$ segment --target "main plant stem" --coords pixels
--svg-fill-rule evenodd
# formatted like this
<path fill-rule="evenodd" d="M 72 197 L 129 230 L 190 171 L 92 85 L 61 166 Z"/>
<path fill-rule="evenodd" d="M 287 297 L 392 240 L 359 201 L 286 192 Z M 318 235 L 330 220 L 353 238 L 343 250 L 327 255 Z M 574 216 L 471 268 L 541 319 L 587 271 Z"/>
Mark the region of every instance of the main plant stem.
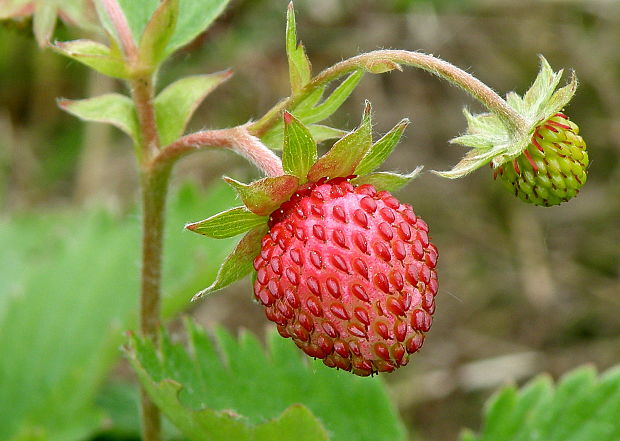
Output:
<path fill-rule="evenodd" d="M 142 213 L 142 252 L 139 326 L 142 336 L 157 341 L 161 314 L 161 283 L 165 206 L 171 165 L 154 166 L 152 161 L 160 149 L 153 102 L 153 76 L 149 75 L 137 78 L 131 81 L 132 95 L 140 127 L 141 141 L 138 149 L 140 162 Z M 161 441 L 161 419 L 159 410 L 149 397 L 146 391 L 142 386 L 141 391 L 141 419 L 143 435 L 143 441 Z"/>

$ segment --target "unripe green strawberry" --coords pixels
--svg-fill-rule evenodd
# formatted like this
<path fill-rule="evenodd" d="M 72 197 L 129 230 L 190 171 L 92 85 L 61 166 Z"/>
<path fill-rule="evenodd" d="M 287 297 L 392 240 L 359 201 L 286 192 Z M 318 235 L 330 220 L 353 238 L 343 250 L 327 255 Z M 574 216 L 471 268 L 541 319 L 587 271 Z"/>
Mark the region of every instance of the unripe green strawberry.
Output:
<path fill-rule="evenodd" d="M 520 156 L 496 169 L 494 173 L 494 179 L 499 175 L 508 189 L 521 199 L 536 205 L 546 206 L 557 205 L 570 199 L 575 196 L 586 181 L 586 170 L 589 162 L 585 143 L 579 133 L 578 126 L 571 121 L 563 113 L 557 113 L 552 117 L 535 128 L 530 143 Z"/>
<path fill-rule="evenodd" d="M 271 216 L 269 223 L 270 231 L 263 237 L 260 255 L 253 261 L 257 274 L 254 286 L 255 297 L 265 308 L 266 317 L 277 324 L 281 336 L 291 338 L 308 355 L 322 359 L 327 366 L 343 369 L 362 376 L 391 371 L 406 364 L 410 354 L 419 350 L 431 325 L 437 290 L 437 248 L 429 242 L 427 224 L 416 216 L 409 205 L 402 204 L 387 191 L 378 192 L 372 185 L 353 186 L 346 178 L 322 179 L 300 189 Z"/>

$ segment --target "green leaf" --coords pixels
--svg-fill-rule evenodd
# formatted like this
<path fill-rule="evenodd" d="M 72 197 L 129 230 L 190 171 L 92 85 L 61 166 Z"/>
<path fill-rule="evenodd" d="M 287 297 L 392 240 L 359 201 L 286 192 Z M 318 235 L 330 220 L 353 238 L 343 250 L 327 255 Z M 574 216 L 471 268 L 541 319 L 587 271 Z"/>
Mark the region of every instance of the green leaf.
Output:
<path fill-rule="evenodd" d="M 356 70 L 340 83 L 328 97 L 319 104 L 307 110 L 296 112 L 297 117 L 306 124 L 310 124 L 319 122 L 329 117 L 339 109 L 344 102 L 349 97 L 361 80 L 363 74 L 363 70 Z"/>
<path fill-rule="evenodd" d="M 311 77 L 311 66 L 302 44 L 298 45 L 297 41 L 295 17 L 293 4 L 291 1 L 288 6 L 287 13 L 286 42 L 286 51 L 288 59 L 290 82 L 292 93 L 295 94 L 309 82 Z"/>
<path fill-rule="evenodd" d="M 104 423 L 104 416 L 94 402 L 100 387 L 119 355 L 118 348 L 124 338 L 124 333 L 135 325 L 139 291 L 138 272 L 135 263 L 139 261 L 139 219 L 137 208 L 122 216 L 92 206 L 88 209 L 69 210 L 54 208 L 3 216 L 0 220 L 0 291 L 0 354 L 11 354 L 0 358 L 0 441 L 32 440 L 32 436 L 46 437 L 50 441 L 71 441 L 93 439 Z M 164 269 L 162 313 L 168 318 L 186 308 L 192 295 L 214 279 L 219 265 L 234 244 L 232 240 L 198 239 L 179 228 L 183 221 L 207 210 L 212 211 L 229 206 L 234 199 L 234 191 L 218 181 L 207 195 L 188 185 L 171 195 L 165 242 L 167 261 Z"/>
<path fill-rule="evenodd" d="M 173 34 L 169 39 L 161 59 L 164 59 L 183 46 L 189 43 L 208 28 L 212 23 L 224 10 L 230 0 L 179 0 L 179 12 L 177 22 Z M 135 42 L 139 41 L 150 19 L 160 4 L 160 0 L 118 0 L 125 15 Z M 96 4 L 100 20 L 109 34 L 115 36 L 117 35 L 113 26 L 106 12 L 98 0 Z"/>
<path fill-rule="evenodd" d="M 127 67 L 121 54 L 100 43 L 90 40 L 83 39 L 66 42 L 58 42 L 51 47 L 61 54 L 86 65 L 97 71 L 109 76 L 119 78 L 128 78 L 129 75 Z"/>
<path fill-rule="evenodd" d="M 316 181 L 323 177 L 345 177 L 353 175 L 357 166 L 370 149 L 372 142 L 371 104 L 367 101 L 365 107 L 362 121 L 359 127 L 336 142 L 328 152 L 323 156 L 313 165 L 308 173 L 308 180 L 312 181 Z"/>
<path fill-rule="evenodd" d="M 297 404 L 293 404 L 283 412 L 279 418 L 264 424 L 258 425 L 255 430 L 254 440 L 259 441 L 280 441 L 284 440 L 307 441 L 328 441 L 329 439 L 327 432 L 319 420 L 312 413 L 307 407 Z"/>
<path fill-rule="evenodd" d="M 347 131 L 323 125 L 313 124 L 306 127 L 314 140 L 316 144 L 329 139 L 341 138 L 348 133 Z M 261 139 L 263 143 L 273 150 L 282 150 L 284 142 L 283 123 L 279 123 Z"/>
<path fill-rule="evenodd" d="M 404 175 L 391 172 L 376 172 L 361 176 L 352 180 L 351 182 L 356 185 L 371 184 L 379 191 L 384 190 L 392 192 L 398 190 L 408 184 L 412 180 L 418 177 L 424 166 L 419 166 L 412 172 Z"/>
<path fill-rule="evenodd" d="M 250 184 L 245 184 L 228 177 L 224 177 L 224 180 L 235 189 L 248 209 L 259 216 L 266 216 L 270 214 L 280 206 L 284 202 L 289 199 L 298 188 L 299 180 L 297 177 L 288 175 L 273 177 L 267 177 L 254 182 Z"/>
<path fill-rule="evenodd" d="M 317 146 L 312 136 L 307 128 L 296 118 L 290 113 L 285 111 L 283 116 L 284 124 L 284 143 L 282 155 L 282 164 L 285 173 L 298 177 L 300 185 L 306 182 L 306 176 L 308 172 L 317 159 Z"/>
<path fill-rule="evenodd" d="M 138 376 L 162 411 L 187 436 L 196 441 L 207 439 L 204 434 L 189 436 L 189 426 L 198 427 L 203 419 L 218 418 L 222 423 L 221 432 L 211 437 L 208 441 L 250 439 L 254 441 L 272 441 L 268 436 L 278 436 L 273 440 L 326 440 L 325 432 L 309 413 L 291 405 L 304 405 L 319 419 L 334 441 L 403 441 L 405 437 L 404 429 L 387 394 L 381 378 L 362 378 L 326 367 L 319 362 L 314 362 L 300 352 L 290 340 L 284 339 L 272 329 L 267 338 L 268 346 L 267 352 L 255 336 L 245 331 L 236 339 L 222 329 L 217 329 L 215 337 L 209 337 L 195 325 L 187 321 L 188 350 L 163 335 L 159 349 L 151 342 L 133 336 L 128 346 L 127 355 Z M 229 435 L 237 428 L 239 437 Z M 245 427 L 247 431 L 238 430 L 240 426 Z M 279 423 L 273 424 L 275 419 L 280 419 Z"/>
<path fill-rule="evenodd" d="M 180 13 L 175 32 L 168 45 L 166 52 L 166 56 L 171 54 L 183 46 L 189 43 L 208 28 L 213 22 L 224 10 L 230 0 L 180 0 Z"/>
<path fill-rule="evenodd" d="M 234 250 L 224 261 L 219 270 L 215 280 L 212 284 L 195 295 L 191 300 L 194 301 L 213 293 L 244 277 L 253 270 L 252 262 L 255 257 L 260 253 L 262 237 L 267 233 L 267 225 L 259 225 L 251 230 L 243 237 Z"/>
<path fill-rule="evenodd" d="M 218 239 L 232 237 L 245 232 L 258 225 L 264 224 L 268 221 L 266 216 L 259 216 L 253 213 L 244 207 L 237 207 L 225 211 L 198 222 L 188 224 L 184 227 L 189 230 L 209 237 Z"/>
<path fill-rule="evenodd" d="M 134 142 L 138 142 L 139 138 L 139 134 L 138 123 L 133 102 L 126 96 L 114 93 L 112 94 L 107 94 L 92 98 L 80 100 L 72 100 L 62 99 L 58 100 L 59 107 L 71 114 L 83 120 L 112 124 L 130 136 Z"/>
<path fill-rule="evenodd" d="M 368 152 L 359 163 L 355 170 L 355 174 L 359 176 L 365 175 L 373 171 L 381 165 L 390 155 L 400 140 L 404 130 L 409 125 L 409 121 L 406 117 L 380 139 L 374 143 Z"/>
<path fill-rule="evenodd" d="M 321 138 L 325 133 L 322 127 L 314 124 L 326 119 L 336 112 L 353 91 L 363 76 L 363 70 L 357 70 L 349 75 L 344 81 L 340 83 L 328 97 L 319 104 L 314 105 L 320 100 L 325 89 L 325 86 L 316 87 L 309 95 L 297 105 L 290 110 L 314 135 L 316 143 L 328 138 Z M 278 123 L 261 138 L 264 144 L 275 150 L 279 150 L 283 148 L 283 133 L 284 127 L 282 123 Z"/>
<path fill-rule="evenodd" d="M 315 142 L 319 143 L 326 140 L 337 138 L 341 138 L 347 134 L 347 131 L 323 125 L 313 124 L 308 127 L 308 131 L 309 130 Z"/>
<path fill-rule="evenodd" d="M 159 93 L 155 100 L 155 109 L 158 128 L 162 145 L 167 145 L 181 136 L 194 112 L 211 91 L 231 77 L 233 71 L 227 70 L 212 74 L 191 76 L 183 78 L 169 85 Z"/>
<path fill-rule="evenodd" d="M 595 441 L 620 439 L 620 368 L 615 368 L 597 378 L 594 368 L 587 367 L 577 369 L 565 375 L 555 387 L 548 376 L 544 375 L 534 380 L 519 391 L 512 387 L 505 388 L 495 395 L 487 407 L 482 432 L 476 435 L 471 432 L 463 433 L 460 441 Z"/>
<path fill-rule="evenodd" d="M 139 48 L 139 57 L 141 62 L 145 65 L 154 68 L 162 61 L 165 55 L 166 47 L 172 36 L 175 30 L 179 12 L 179 0 L 162 0 L 159 6 L 150 19 L 141 37 Z"/>

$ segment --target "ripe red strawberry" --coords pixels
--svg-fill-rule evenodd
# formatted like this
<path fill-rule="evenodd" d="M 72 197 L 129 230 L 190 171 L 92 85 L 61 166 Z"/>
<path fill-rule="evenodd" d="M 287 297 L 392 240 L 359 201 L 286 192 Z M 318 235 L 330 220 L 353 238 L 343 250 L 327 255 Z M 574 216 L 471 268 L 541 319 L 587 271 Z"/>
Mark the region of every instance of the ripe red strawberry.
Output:
<path fill-rule="evenodd" d="M 261 253 L 253 260 L 257 275 L 254 287 L 255 296 L 264 307 L 267 318 L 276 323 L 281 336 L 291 338 L 308 355 L 322 359 L 327 366 L 340 368 L 362 376 L 391 371 L 406 364 L 410 354 L 419 350 L 431 325 L 438 285 L 436 272 L 437 250 L 429 241 L 427 224 L 415 215 L 411 207 L 401 203 L 387 191 L 378 191 L 371 185 L 353 186 L 347 178 L 323 179 L 301 188 L 270 217 L 269 232 L 262 240 Z"/>
<path fill-rule="evenodd" d="M 225 260 L 213 284 L 193 297 L 199 298 L 221 289 L 251 271 L 252 263 L 256 272 L 254 287 L 255 298 L 265 307 L 266 316 L 276 324 L 281 335 L 291 339 L 308 355 L 322 359 L 325 364 L 364 376 L 391 371 L 408 363 L 409 354 L 418 351 L 431 324 L 437 290 L 437 249 L 430 243 L 427 224 L 415 215 L 411 207 L 401 203 L 388 192 L 404 186 L 417 176 L 421 167 L 406 175 L 390 172 L 374 172 L 396 146 L 408 122 L 405 118 L 379 140 L 372 143 L 371 105 L 367 102 L 360 126 L 338 140 L 326 154 L 317 159 L 317 146 L 309 128 L 288 112 L 284 112 L 282 166 L 286 174 L 261 179 L 249 184 L 225 178 L 237 191 L 245 204 L 185 227 L 191 230 L 217 239 L 247 232 L 231 255 Z"/>

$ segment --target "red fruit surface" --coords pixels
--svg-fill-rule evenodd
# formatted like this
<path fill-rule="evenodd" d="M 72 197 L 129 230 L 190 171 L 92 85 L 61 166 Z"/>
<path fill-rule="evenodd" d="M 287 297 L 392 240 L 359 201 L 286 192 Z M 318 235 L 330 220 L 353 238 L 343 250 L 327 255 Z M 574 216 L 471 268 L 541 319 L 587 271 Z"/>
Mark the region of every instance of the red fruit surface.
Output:
<path fill-rule="evenodd" d="M 419 350 L 431 325 L 438 285 L 436 272 L 437 248 L 430 243 L 427 224 L 413 213 L 411 206 L 401 203 L 387 191 L 377 192 L 372 185 L 353 186 L 346 178 L 336 178 L 331 180 L 322 179 L 301 189 L 270 217 L 270 232 L 263 238 L 261 253 L 253 260 L 257 275 L 254 287 L 255 297 L 264 306 L 267 318 L 276 323 L 281 336 L 290 338 L 308 355 L 322 359 L 327 366 L 343 369 L 362 376 L 391 371 L 406 364 L 410 354 Z"/>

